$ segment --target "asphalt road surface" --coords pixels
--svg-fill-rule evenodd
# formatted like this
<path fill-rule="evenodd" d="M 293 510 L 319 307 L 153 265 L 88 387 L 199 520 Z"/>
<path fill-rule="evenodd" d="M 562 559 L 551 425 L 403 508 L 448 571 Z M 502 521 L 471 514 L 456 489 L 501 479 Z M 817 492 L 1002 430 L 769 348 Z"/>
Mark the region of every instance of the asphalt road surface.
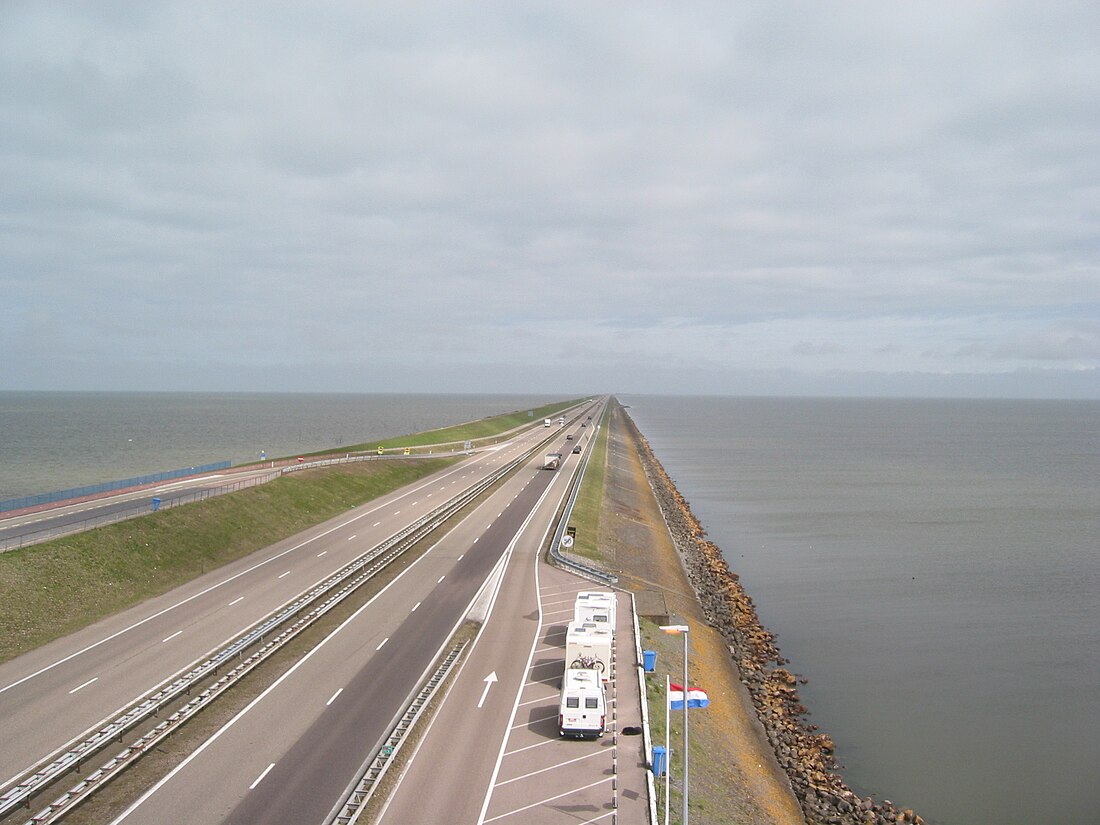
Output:
<path fill-rule="evenodd" d="M 382 739 L 461 621 L 493 566 L 507 553 L 518 535 L 544 537 L 567 486 L 566 474 L 541 471 L 538 455 L 406 571 L 296 664 L 292 669 L 202 745 L 194 753 L 115 821 L 131 824 L 173 822 L 185 816 L 188 823 L 322 822 L 374 747 Z"/>
<path fill-rule="evenodd" d="M 487 452 L 199 578 L 171 592 L 0 665 L 0 791 L 8 787 L 32 765 L 62 749 L 70 740 L 96 729 L 133 700 L 169 679 L 368 550 L 517 454 L 538 435 L 537 430 L 491 452 Z"/>

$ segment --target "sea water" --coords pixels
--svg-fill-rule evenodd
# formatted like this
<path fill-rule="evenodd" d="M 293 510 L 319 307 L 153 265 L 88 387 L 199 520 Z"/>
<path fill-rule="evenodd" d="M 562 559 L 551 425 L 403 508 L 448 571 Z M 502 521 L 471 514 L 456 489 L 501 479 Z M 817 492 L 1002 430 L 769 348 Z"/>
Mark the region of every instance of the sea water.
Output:
<path fill-rule="evenodd" d="M 308 452 L 376 441 L 562 400 L 552 396 L 494 395 L 188 393 L 0 392 L 0 500 L 229 460 L 235 464 Z"/>
<path fill-rule="evenodd" d="M 1100 822 L 1094 784 L 1100 773 L 1100 401 L 909 400 L 621 397 L 633 418 L 750 595 L 793 670 L 810 678 L 800 691 L 815 723 L 832 736 L 849 785 L 919 811 L 928 821 L 974 825 Z"/>

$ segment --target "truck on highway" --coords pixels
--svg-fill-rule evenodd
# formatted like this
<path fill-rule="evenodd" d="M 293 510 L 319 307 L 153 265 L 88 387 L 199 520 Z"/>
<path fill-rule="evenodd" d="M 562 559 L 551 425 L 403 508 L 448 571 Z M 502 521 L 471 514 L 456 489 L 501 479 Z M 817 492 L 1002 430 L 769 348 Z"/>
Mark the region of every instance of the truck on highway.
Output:
<path fill-rule="evenodd" d="M 545 419 L 544 420 L 544 427 L 551 427 L 552 423 L 551 419 L 547 418 Z"/>
<path fill-rule="evenodd" d="M 603 736 L 606 726 L 606 701 L 602 681 L 598 672 L 594 670 L 567 669 L 563 679 L 559 707 L 559 735 L 563 737 L 596 738 Z"/>
<path fill-rule="evenodd" d="M 562 454 L 558 452 L 549 453 L 544 456 L 544 460 L 543 469 L 557 470 L 560 467 L 562 459 Z"/>

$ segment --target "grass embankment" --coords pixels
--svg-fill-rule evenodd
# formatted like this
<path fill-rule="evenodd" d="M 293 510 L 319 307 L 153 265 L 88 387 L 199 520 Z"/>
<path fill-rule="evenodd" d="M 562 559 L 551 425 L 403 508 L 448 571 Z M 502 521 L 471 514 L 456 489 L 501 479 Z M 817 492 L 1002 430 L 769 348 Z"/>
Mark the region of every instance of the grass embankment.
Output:
<path fill-rule="evenodd" d="M 300 472 L 257 487 L 144 516 L 0 555 L 0 625 L 0 662 L 9 659 L 182 584 L 210 570 L 240 558 L 440 469 L 455 460 L 418 458 L 392 462 L 368 462 Z M 580 402 L 578 398 L 388 440 L 387 447 L 399 448 L 492 439 L 524 425 L 538 422 Z M 378 449 L 374 443 L 324 451 L 320 454 Z"/>
<path fill-rule="evenodd" d="M 295 473 L 257 487 L 140 517 L 49 542 L 0 554 L 0 621 L 0 661 L 4 661 L 182 584 L 206 572 L 290 536 L 438 470 L 456 459 L 411 459 L 406 461 L 366 462 Z"/>
<path fill-rule="evenodd" d="M 555 415 L 566 409 L 581 403 L 585 399 L 576 399 L 568 401 L 558 402 L 529 410 L 516 411 L 448 427 L 315 452 L 306 455 L 319 455 L 344 452 L 373 452 L 381 448 L 389 452 L 407 447 L 412 448 L 430 446 L 454 445 L 460 447 L 466 441 L 486 443 L 524 425 L 541 424 L 544 419 Z"/>
<path fill-rule="evenodd" d="M 622 408 L 612 402 L 600 433 L 604 437 L 602 477 L 586 475 L 581 496 L 598 498 L 598 515 L 576 515 L 578 540 L 586 532 L 597 536 L 598 549 L 592 559 L 619 575 L 619 586 L 650 599 L 659 593 L 670 616 L 690 626 L 690 684 L 705 686 L 712 702 L 706 710 L 691 711 L 691 804 L 692 822 L 747 825 L 792 825 L 804 822 L 799 806 L 776 760 L 720 632 L 709 626 L 698 599 L 687 579 L 674 542 L 646 472 L 641 452 L 644 445 L 633 438 L 633 427 Z M 677 682 L 682 680 L 683 637 L 666 635 L 658 630 L 656 621 L 643 618 L 640 622 L 642 649 L 657 651 L 657 671 L 645 679 L 654 744 L 663 744 L 665 732 L 663 697 L 665 673 Z M 671 715 L 671 822 L 680 822 L 682 761 L 682 712 Z"/>
<path fill-rule="evenodd" d="M 583 481 L 570 518 L 570 525 L 577 528 L 575 540 L 571 553 L 602 564 L 607 564 L 609 560 L 601 549 L 599 538 L 600 516 L 603 504 L 607 462 L 607 444 L 610 416 L 609 407 L 602 417 L 597 437 L 589 447 L 590 453 Z"/>

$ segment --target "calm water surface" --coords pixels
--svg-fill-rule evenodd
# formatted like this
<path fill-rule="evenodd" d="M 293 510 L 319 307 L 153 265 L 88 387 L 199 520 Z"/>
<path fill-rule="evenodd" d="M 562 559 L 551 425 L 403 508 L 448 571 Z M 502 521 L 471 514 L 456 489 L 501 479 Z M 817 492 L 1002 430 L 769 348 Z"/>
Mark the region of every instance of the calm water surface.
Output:
<path fill-rule="evenodd" d="M 258 459 L 261 450 L 274 457 L 374 441 L 550 403 L 562 399 L 519 395 L 263 394 L 0 392 L 0 500 L 227 460 L 235 464 Z"/>
<path fill-rule="evenodd" d="M 1095 795 L 1100 759 L 1100 402 L 974 401 L 622 397 L 638 425 L 747 589 L 795 670 L 811 680 L 802 690 L 813 720 L 834 737 L 848 782 L 859 792 L 873 792 L 943 823 L 1098 823 L 1100 813 Z"/>

